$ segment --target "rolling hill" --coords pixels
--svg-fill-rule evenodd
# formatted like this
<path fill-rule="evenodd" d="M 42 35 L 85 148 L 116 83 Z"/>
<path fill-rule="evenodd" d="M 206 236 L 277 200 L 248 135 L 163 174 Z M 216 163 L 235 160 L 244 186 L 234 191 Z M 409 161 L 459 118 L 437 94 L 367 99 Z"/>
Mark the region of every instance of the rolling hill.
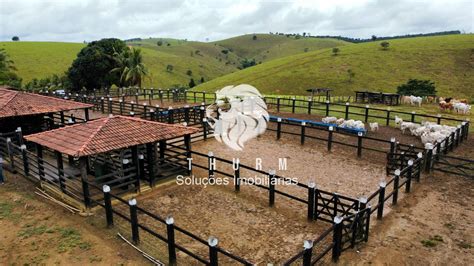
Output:
<path fill-rule="evenodd" d="M 323 39 L 297 39 L 283 36 L 264 34 L 259 34 L 256 41 L 252 40 L 252 35 L 246 35 L 218 42 L 211 43 L 162 38 L 140 39 L 126 42 L 131 46 L 139 47 L 143 50 L 144 62 L 149 67 L 150 76 L 144 80 L 144 86 L 168 88 L 174 85 L 187 85 L 192 77 L 198 84 L 202 77 L 206 81 L 234 72 L 238 71 L 244 58 L 255 58 L 257 62 L 304 52 L 304 48 L 308 48 L 309 51 L 344 44 L 346 42 Z M 43 78 L 55 74 L 60 75 L 66 71 L 80 50 L 86 44 L 78 43 L 44 42 L 0 42 L 0 48 L 4 48 L 15 63 L 18 75 L 23 78 L 23 84 L 35 78 Z M 240 47 L 244 45 L 247 52 L 233 51 L 234 47 Z M 167 65 L 173 65 L 173 70 L 169 73 L 167 69 Z M 156 44 L 160 41 L 161 45 Z"/>
<path fill-rule="evenodd" d="M 390 92 L 394 92 L 399 84 L 406 82 L 409 78 L 428 79 L 435 81 L 439 95 L 474 98 L 474 34 L 467 35 L 453 35 L 390 40 L 390 46 L 388 50 L 382 50 L 379 42 L 346 45 L 342 47 L 339 55 L 333 56 L 330 49 L 324 49 L 316 51 L 298 54 L 274 60 L 214 79 L 198 86 L 196 90 L 214 91 L 227 85 L 247 83 L 256 86 L 261 92 L 269 94 L 306 94 L 305 90 L 312 87 L 329 87 L 335 89 L 334 93 L 338 95 L 353 95 L 353 91 L 363 89 Z M 352 71 L 355 75 L 350 82 L 348 70 Z"/>

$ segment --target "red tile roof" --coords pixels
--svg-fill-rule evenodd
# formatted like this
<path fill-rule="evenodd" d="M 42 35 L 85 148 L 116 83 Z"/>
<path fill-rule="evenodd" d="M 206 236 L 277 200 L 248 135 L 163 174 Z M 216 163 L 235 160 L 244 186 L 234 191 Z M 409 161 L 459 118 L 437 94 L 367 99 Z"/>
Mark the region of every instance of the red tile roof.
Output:
<path fill-rule="evenodd" d="M 33 142 L 71 156 L 79 157 L 102 153 L 142 144 L 150 143 L 162 140 L 170 139 L 188 134 L 197 133 L 197 128 L 168 124 L 145 120 L 139 118 L 120 116 L 110 116 L 108 117 L 94 120 L 84 123 L 68 126 L 53 130 L 30 135 L 24 137 L 29 141 Z"/>
<path fill-rule="evenodd" d="M 60 99 L 52 97 L 6 89 L 5 87 L 0 87 L 0 118 L 18 116 L 41 114 L 52 113 L 56 112 L 73 110 L 93 107 L 93 105 L 75 102 L 73 101 Z"/>

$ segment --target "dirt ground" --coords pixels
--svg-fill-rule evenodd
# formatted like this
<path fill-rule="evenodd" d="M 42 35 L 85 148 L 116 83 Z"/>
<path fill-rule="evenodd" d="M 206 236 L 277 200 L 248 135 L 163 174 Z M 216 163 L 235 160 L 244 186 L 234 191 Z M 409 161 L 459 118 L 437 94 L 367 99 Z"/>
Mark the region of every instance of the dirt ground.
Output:
<path fill-rule="evenodd" d="M 341 264 L 358 265 L 458 265 L 474 265 L 474 255 L 472 251 L 474 244 L 474 207 L 472 203 L 474 199 L 473 179 L 436 172 L 428 176 L 426 174 L 419 184 L 414 184 L 412 192 L 406 195 L 395 208 L 371 229 L 371 235 L 367 244 L 361 246 L 358 250 L 343 253 Z M 471 134 L 469 140 L 465 142 L 450 155 L 474 159 L 474 138 Z"/>
<path fill-rule="evenodd" d="M 102 223 L 96 221 L 93 217 L 87 218 L 72 214 L 61 207 L 34 194 L 35 187 L 23 178 L 7 173 L 6 183 L 0 186 L 0 226 L 1 230 L 0 237 L 0 265 L 125 265 L 145 265 L 150 264 L 130 247 L 119 239 L 113 234 L 107 232 Z"/>

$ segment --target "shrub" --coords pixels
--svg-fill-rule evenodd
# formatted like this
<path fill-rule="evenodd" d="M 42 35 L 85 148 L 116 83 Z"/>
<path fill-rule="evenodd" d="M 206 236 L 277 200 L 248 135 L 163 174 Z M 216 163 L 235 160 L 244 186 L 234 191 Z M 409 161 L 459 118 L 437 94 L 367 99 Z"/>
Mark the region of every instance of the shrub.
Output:
<path fill-rule="evenodd" d="M 404 95 L 425 96 L 436 95 L 436 89 L 433 81 L 427 80 L 409 79 L 407 83 L 402 85 L 398 86 L 397 91 L 398 94 Z"/>
<path fill-rule="evenodd" d="M 336 47 L 335 46 L 332 50 L 333 55 L 336 56 L 339 54 L 340 50 L 340 49 Z"/>
<path fill-rule="evenodd" d="M 384 41 L 380 43 L 381 46 L 383 50 L 387 50 L 390 45 L 390 43 L 386 41 Z"/>
<path fill-rule="evenodd" d="M 20 40 L 18 36 L 13 36 L 12 39 L 12 41 L 19 41 Z"/>

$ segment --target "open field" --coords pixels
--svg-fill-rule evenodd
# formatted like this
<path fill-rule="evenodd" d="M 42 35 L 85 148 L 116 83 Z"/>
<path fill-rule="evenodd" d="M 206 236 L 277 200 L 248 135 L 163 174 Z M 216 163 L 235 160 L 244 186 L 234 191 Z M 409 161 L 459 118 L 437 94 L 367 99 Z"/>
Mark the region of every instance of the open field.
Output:
<path fill-rule="evenodd" d="M 456 35 L 390 40 L 390 47 L 387 51 L 380 48 L 380 42 L 374 42 L 348 45 L 340 47 L 341 53 L 337 56 L 333 56 L 330 49 L 326 49 L 285 57 L 218 78 L 197 87 L 198 90 L 214 91 L 227 85 L 247 83 L 253 85 L 263 93 L 303 95 L 306 89 L 314 87 L 327 87 L 335 89 L 334 94 L 339 95 L 352 95 L 354 90 L 367 89 L 377 91 L 394 92 L 399 84 L 405 83 L 409 78 L 429 79 L 435 82 L 439 95 L 447 97 L 451 96 L 474 99 L 474 71 L 473 64 L 474 56 L 473 52 L 474 34 L 467 35 Z M 350 81 L 346 72 L 350 69 L 355 73 L 355 77 Z"/>

